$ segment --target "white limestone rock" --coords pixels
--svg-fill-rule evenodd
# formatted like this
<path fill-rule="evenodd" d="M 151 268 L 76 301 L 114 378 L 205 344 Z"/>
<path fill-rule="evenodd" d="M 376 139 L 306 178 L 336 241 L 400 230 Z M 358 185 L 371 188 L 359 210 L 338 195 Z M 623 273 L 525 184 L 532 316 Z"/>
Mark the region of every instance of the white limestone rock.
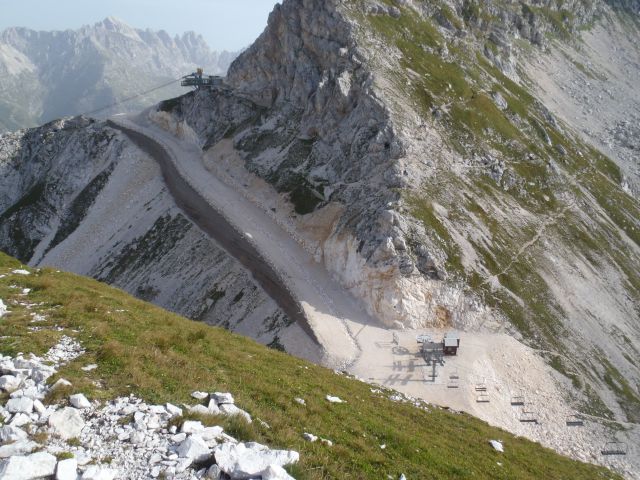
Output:
<path fill-rule="evenodd" d="M 185 421 L 182 426 L 181 429 L 181 433 L 191 434 L 200 432 L 205 429 L 204 428 L 204 427 L 200 421 Z"/>
<path fill-rule="evenodd" d="M 197 400 L 203 400 L 207 398 L 208 396 L 208 394 L 204 392 L 196 391 L 195 391 L 191 393 L 191 397 Z"/>
<path fill-rule="evenodd" d="M 21 378 L 11 375 L 4 375 L 0 377 L 0 389 L 8 393 L 12 393 L 19 389 L 22 382 Z"/>
<path fill-rule="evenodd" d="M 296 480 L 291 476 L 281 466 L 275 465 L 271 465 L 262 471 L 260 475 L 262 480 Z"/>
<path fill-rule="evenodd" d="M 84 427 L 85 423 L 78 409 L 67 407 L 55 412 L 49 417 L 48 422 L 49 425 L 58 436 L 66 440 L 78 437 Z"/>
<path fill-rule="evenodd" d="M 23 455 L 31 453 L 39 447 L 38 443 L 28 440 L 21 440 L 1 446 L 0 447 L 0 458 L 6 458 L 18 455 Z"/>
<path fill-rule="evenodd" d="M 221 437 L 223 433 L 223 428 L 219 426 L 215 426 L 211 427 L 207 427 L 197 434 L 202 438 L 202 439 L 206 441 L 210 441 L 215 440 Z"/>
<path fill-rule="evenodd" d="M 41 416 L 45 414 L 47 410 L 47 409 L 43 403 L 39 400 L 38 399 L 34 399 L 33 404 L 33 409 L 37 414 Z"/>
<path fill-rule="evenodd" d="M 225 443 L 219 446 L 214 449 L 214 454 L 217 465 L 234 480 L 243 480 L 253 478 L 258 476 L 272 465 L 283 466 L 289 465 L 295 463 L 299 460 L 299 453 L 294 451 L 272 450 L 265 446 L 254 442 L 236 444 L 230 443 Z"/>
<path fill-rule="evenodd" d="M 76 480 L 77 476 L 77 460 L 74 458 L 68 458 L 70 459 L 65 459 L 58 462 L 56 470 L 56 480 Z"/>
<path fill-rule="evenodd" d="M 167 411 L 170 416 L 182 416 L 184 411 L 180 408 L 168 402 L 165 406 L 166 411 Z"/>
<path fill-rule="evenodd" d="M 211 399 L 215 400 L 215 401 L 218 405 L 227 404 L 234 404 L 235 402 L 233 397 L 231 393 L 215 392 L 211 394 Z"/>
<path fill-rule="evenodd" d="M 504 448 L 502 442 L 498 440 L 490 440 L 489 442 L 493 449 L 499 452 L 504 452 Z"/>
<path fill-rule="evenodd" d="M 210 480 L 220 480 L 220 479 L 222 475 L 222 471 L 218 465 L 214 464 L 207 470 L 205 475 L 204 478 Z"/>
<path fill-rule="evenodd" d="M 27 456 L 14 456 L 0 462 L 0 478 L 4 480 L 33 480 L 53 476 L 55 472 L 57 460 L 54 456 L 46 452 L 38 452 Z"/>
<path fill-rule="evenodd" d="M 331 403 L 345 403 L 343 400 L 336 396 L 327 395 L 325 399 Z"/>
<path fill-rule="evenodd" d="M 27 438 L 27 433 L 23 430 L 14 426 L 6 425 L 1 427 L 0 428 L 0 443 L 6 443 L 19 441 Z"/>
<path fill-rule="evenodd" d="M 115 470 L 98 466 L 91 466 L 82 474 L 82 480 L 114 480 L 118 472 Z"/>
<path fill-rule="evenodd" d="M 23 413 L 18 413 L 14 415 L 9 423 L 10 426 L 19 427 L 32 423 L 32 419 L 31 419 L 30 415 Z"/>
<path fill-rule="evenodd" d="M 23 413 L 30 414 L 33 410 L 33 400 L 27 397 L 19 397 L 15 398 L 11 398 L 5 406 L 6 410 L 12 413 Z"/>
<path fill-rule="evenodd" d="M 70 387 L 73 385 L 68 380 L 61 378 L 60 378 L 50 387 L 50 391 L 53 391 L 59 388 L 66 387 Z"/>
<path fill-rule="evenodd" d="M 176 451 L 180 458 L 187 458 L 197 462 L 201 462 L 206 460 L 211 456 L 211 451 L 203 439 L 199 435 L 195 434 L 189 437 L 180 444 Z"/>
<path fill-rule="evenodd" d="M 208 415 L 210 414 L 210 410 L 206 407 L 203 405 L 197 405 L 193 406 L 189 406 L 188 408 L 188 412 L 199 415 Z"/>
<path fill-rule="evenodd" d="M 211 399 L 209 402 L 207 409 L 208 409 L 210 415 L 217 415 L 221 413 L 220 406 L 219 408 L 218 404 L 215 399 Z"/>
<path fill-rule="evenodd" d="M 318 439 L 318 437 L 317 436 L 307 432 L 304 432 L 303 434 L 303 438 L 307 441 L 311 442 L 312 443 L 317 441 Z"/>
<path fill-rule="evenodd" d="M 222 413 L 229 416 L 243 416 L 248 423 L 252 423 L 252 419 L 250 415 L 245 411 L 239 408 L 233 404 L 221 404 L 219 408 Z"/>
<path fill-rule="evenodd" d="M 69 396 L 69 400 L 72 406 L 79 409 L 86 409 L 91 408 L 91 404 L 87 398 L 86 397 L 86 396 L 80 393 L 81 394 L 76 394 Z"/>

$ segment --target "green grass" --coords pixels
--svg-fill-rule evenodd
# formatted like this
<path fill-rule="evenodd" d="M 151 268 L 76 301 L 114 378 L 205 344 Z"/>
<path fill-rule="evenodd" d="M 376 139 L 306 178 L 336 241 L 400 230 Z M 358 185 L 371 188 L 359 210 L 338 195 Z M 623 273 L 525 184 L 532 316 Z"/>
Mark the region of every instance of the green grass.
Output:
<path fill-rule="evenodd" d="M 151 402 L 192 403 L 190 391 L 232 391 L 238 404 L 252 414 L 255 421 L 251 426 L 236 420 L 215 418 L 208 421 L 219 423 L 241 438 L 259 441 L 275 447 L 297 449 L 301 454 L 301 462 L 290 470 L 298 479 L 380 479 L 390 475 L 395 479 L 402 473 L 413 479 L 462 479 L 471 478 L 514 479 L 619 478 L 603 468 L 570 460 L 523 438 L 516 437 L 465 414 L 456 414 L 433 407 L 422 409 L 389 400 L 389 391 L 372 391 L 371 386 L 263 346 L 232 333 L 193 322 L 131 297 L 123 292 L 92 280 L 47 269 L 25 276 L 10 275 L 10 270 L 21 265 L 16 261 L 0 253 L 0 274 L 9 275 L 0 279 L 0 296 L 12 311 L 0 321 L 0 352 L 13 355 L 22 352 L 45 353 L 63 334 L 74 336 L 88 352 L 63 368 L 51 381 L 63 376 L 72 382 L 75 391 L 103 400 L 134 393 Z M 333 447 L 303 441 L 301 434 L 306 431 L 334 441 Z M 498 454 L 488 444 L 489 439 L 503 439 L 506 453 Z M 330 404 L 324 398 L 328 393 L 346 399 L 346 404 Z M 34 310 L 47 316 L 46 322 L 30 324 Z M 61 326 L 64 332 L 49 329 L 33 332 L 28 328 L 35 325 L 42 327 Z M 22 297 L 12 285 L 33 290 L 28 297 Z M 83 373 L 81 366 L 97 362 L 98 369 Z M 25 299 L 39 306 L 29 309 L 16 303 Z M 306 407 L 293 402 L 294 397 L 305 398 Z"/>

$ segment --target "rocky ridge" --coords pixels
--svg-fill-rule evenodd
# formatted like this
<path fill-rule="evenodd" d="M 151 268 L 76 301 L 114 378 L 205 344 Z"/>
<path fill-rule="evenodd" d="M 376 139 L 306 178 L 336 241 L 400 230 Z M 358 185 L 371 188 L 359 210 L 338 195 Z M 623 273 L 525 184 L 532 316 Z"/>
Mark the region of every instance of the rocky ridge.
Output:
<path fill-rule="evenodd" d="M 192 318 L 241 332 L 267 344 L 312 356 L 316 348 L 296 324 L 292 323 L 237 262 L 184 216 L 170 195 L 155 162 L 131 143 L 125 136 L 102 123 L 84 118 L 58 121 L 27 132 L 0 135 L 0 167 L 2 171 L 0 241 L 3 250 L 33 264 L 55 265 L 106 281 L 142 298 Z"/>

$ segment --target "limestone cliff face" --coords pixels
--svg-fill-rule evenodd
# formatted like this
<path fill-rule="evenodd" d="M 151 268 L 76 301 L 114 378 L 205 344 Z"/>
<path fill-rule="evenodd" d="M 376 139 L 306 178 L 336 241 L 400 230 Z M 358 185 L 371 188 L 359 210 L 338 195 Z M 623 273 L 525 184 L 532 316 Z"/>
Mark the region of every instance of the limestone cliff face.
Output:
<path fill-rule="evenodd" d="M 639 33 L 633 13 L 637 2 L 519 2 L 319 1 L 285 0 L 272 14 L 261 39 L 233 63 L 224 89 L 195 92 L 160 106 L 176 123 L 194 131 L 205 149 L 230 136 L 249 170 L 289 198 L 292 209 L 275 213 L 354 295 L 386 325 L 451 325 L 466 329 L 504 329 L 549 353 L 549 360 L 566 375 L 575 367 L 576 400 L 601 414 L 630 419 L 640 418 L 640 371 L 631 361 L 639 346 L 640 262 L 640 206 L 633 192 L 634 172 L 628 154 L 605 156 L 571 120 L 557 116 L 536 94 L 535 58 L 554 48 L 573 44 L 572 36 L 595 34 L 610 45 L 616 43 L 601 32 L 625 31 L 636 39 Z M 637 47 L 625 46 L 630 61 L 618 73 L 620 84 L 637 85 Z M 609 97 L 612 108 L 635 100 L 634 89 L 622 89 Z M 319 218 L 326 222 L 321 237 L 304 225 L 317 225 Z M 594 58 L 606 58 L 613 50 L 593 49 Z M 613 388 L 606 379 L 615 374 L 621 384 Z M 596 365 L 595 358 L 605 358 L 607 363 Z"/>

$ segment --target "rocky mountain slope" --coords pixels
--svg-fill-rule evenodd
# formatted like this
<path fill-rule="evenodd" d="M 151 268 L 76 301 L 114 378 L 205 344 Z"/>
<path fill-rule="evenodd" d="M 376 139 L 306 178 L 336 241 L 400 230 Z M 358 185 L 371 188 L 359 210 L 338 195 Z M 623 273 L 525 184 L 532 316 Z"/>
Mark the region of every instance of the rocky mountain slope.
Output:
<path fill-rule="evenodd" d="M 523 480 L 577 478 L 586 480 L 621 477 L 601 467 L 574 461 L 463 414 L 451 412 L 370 385 L 257 344 L 245 338 L 181 318 L 98 282 L 50 269 L 29 269 L 0 253 L 0 298 L 8 310 L 0 314 L 0 388 L 2 392 L 0 414 L 6 423 L 0 428 L 0 474 L 6 479 L 30 480 L 49 476 L 56 470 L 57 479 L 93 479 L 206 478 L 210 479 L 315 480 L 323 478 L 406 479 L 472 477 Z"/>
<path fill-rule="evenodd" d="M 21 258 L 30 258 L 34 263 L 57 264 L 76 272 L 89 275 L 125 289 L 142 298 L 192 318 L 223 326 L 279 347 L 284 343 L 291 352 L 305 352 L 313 359 L 314 345 L 261 289 L 245 269 L 192 223 L 176 205 L 164 182 L 158 165 L 119 132 L 92 120 L 77 118 L 53 122 L 41 128 L 1 136 L 3 177 L 0 195 L 4 206 L 0 227 L 4 239 L 3 250 Z"/>
<path fill-rule="evenodd" d="M 211 51 L 201 36 L 191 32 L 172 38 L 166 32 L 135 29 L 114 18 L 108 18 L 101 22 L 75 30 L 45 32 L 19 28 L 10 28 L 0 33 L 0 131 L 31 127 L 65 116 L 88 112 L 160 86 L 202 67 L 211 74 L 224 74 L 236 53 Z M 158 101 L 182 93 L 179 85 L 175 84 L 148 94 L 122 106 L 117 111 L 135 111 Z M 113 109 L 103 114 L 117 113 Z"/>
<path fill-rule="evenodd" d="M 385 324 L 415 327 L 439 325 L 471 330 L 506 330 L 543 352 L 550 363 L 574 382 L 575 402 L 595 414 L 635 422 L 640 418 L 640 373 L 636 360 L 640 338 L 639 218 L 637 156 L 633 141 L 634 117 L 622 119 L 638 105 L 638 47 L 629 39 L 638 37 L 637 1 L 623 4 L 556 2 L 546 4 L 405 2 L 287 2 L 274 10 L 265 34 L 229 68 L 228 91 L 195 93 L 162 107 L 193 130 L 205 149 L 232 133 L 236 149 L 243 155 L 246 168 L 289 196 L 293 211 L 282 211 L 282 222 L 290 222 L 328 269 Z M 607 97 L 596 97 L 613 117 L 593 113 L 592 128 L 601 132 L 627 129 L 616 136 L 622 147 L 604 153 L 598 149 L 603 138 L 583 133 L 568 111 L 556 106 L 557 116 L 542 102 L 549 83 L 536 67 L 547 58 L 555 59 L 554 72 L 564 71 L 557 62 L 570 66 L 574 84 L 596 76 L 599 88 L 612 84 Z M 322 233 L 305 227 L 314 217 L 325 223 Z M 586 67 L 571 55 L 570 49 L 594 59 Z M 567 93 L 553 98 L 581 105 L 583 100 Z"/>
<path fill-rule="evenodd" d="M 482 376 L 495 378 L 495 395 L 508 398 L 515 371 L 527 396 L 552 420 L 557 404 L 609 429 L 607 436 L 627 439 L 633 449 L 618 467 L 630 474 L 639 470 L 640 454 L 636 449 L 640 414 L 640 212 L 636 141 L 640 69 L 638 2 L 581 2 L 288 0 L 276 7 L 262 36 L 231 65 L 224 88 L 198 91 L 160 104 L 145 115 L 172 136 L 198 145 L 209 173 L 236 187 L 288 232 L 386 328 L 406 328 L 410 337 L 425 328 L 456 328 L 467 332 L 471 341 L 506 333 L 518 340 L 510 351 L 543 358 L 555 373 L 533 361 L 516 367 L 505 355 L 469 362 L 468 389 Z M 182 247 L 160 249 L 144 222 L 157 221 L 152 192 L 111 173 L 108 193 L 94 202 L 86 200 L 100 190 L 105 155 L 89 149 L 75 157 L 85 143 L 130 149 L 130 145 L 106 126 L 81 119 L 54 124 L 22 135 L 4 136 L 2 219 L 0 246 L 30 264 L 56 264 L 115 283 L 144 298 L 147 284 L 152 286 L 151 300 L 195 317 L 193 308 L 216 308 L 218 294 L 209 287 L 223 275 L 229 288 L 247 278 L 199 268 L 204 257 Z M 387 369 L 381 377 L 393 384 L 396 355 L 387 356 L 378 330 L 363 326 L 357 333 L 361 359 L 352 369 L 367 379 L 367 359 L 385 358 Z M 268 335 L 257 308 L 254 322 L 233 322 L 229 327 L 290 348 L 311 341 L 292 325 Z M 554 427 L 521 433 L 580 458 L 585 452 L 555 440 Z M 479 410 L 474 400 L 471 410 L 493 423 L 515 430 L 520 420 L 500 410 Z M 131 163 L 159 190 L 163 187 L 150 165 L 142 170 L 138 151 Z M 547 384 L 553 389 L 553 402 L 535 398 Z M 187 281 L 194 270 L 211 275 L 202 283 Z M 193 288 L 195 302 L 180 303 L 179 296 Z M 136 197 L 116 194 L 123 182 Z M 233 301 L 222 314 L 236 315 Z M 572 434 L 564 432 L 562 442 L 570 442 Z M 58 176 L 44 177 L 48 167 Z M 176 290 L 174 278 L 184 281 Z M 608 461 L 594 454 L 593 461 Z"/>

